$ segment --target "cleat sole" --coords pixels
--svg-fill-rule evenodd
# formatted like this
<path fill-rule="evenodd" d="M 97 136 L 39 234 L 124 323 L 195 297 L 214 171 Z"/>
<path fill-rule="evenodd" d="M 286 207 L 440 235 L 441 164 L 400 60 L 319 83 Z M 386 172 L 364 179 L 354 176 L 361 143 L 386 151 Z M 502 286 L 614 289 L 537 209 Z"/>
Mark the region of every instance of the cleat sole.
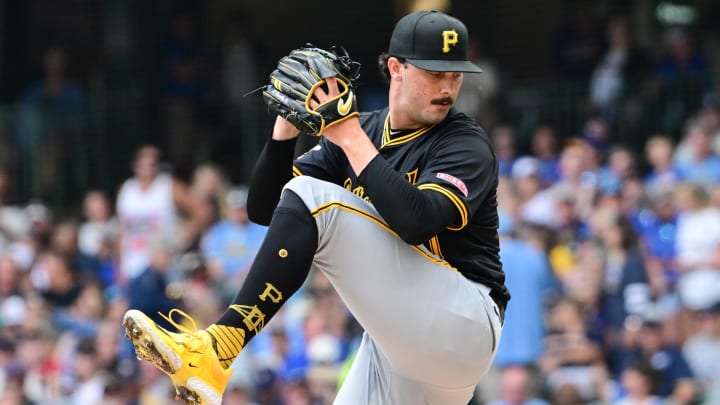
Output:
<path fill-rule="evenodd" d="M 195 392 L 191 390 L 184 386 L 179 386 L 176 388 L 177 392 L 177 399 L 184 401 L 188 405 L 200 405 L 201 403 L 200 396 Z"/>
<path fill-rule="evenodd" d="M 179 358 L 174 362 L 168 358 L 171 356 L 163 354 L 163 352 L 172 353 L 171 349 L 164 347 L 160 348 L 156 346 L 155 341 L 162 343 L 160 339 L 142 317 L 130 311 L 125 315 L 123 323 L 126 331 L 126 337 L 131 341 L 135 348 L 135 353 L 138 358 L 142 360 L 150 361 L 165 373 L 171 375 L 175 373 L 180 366 Z M 176 367 L 173 363 L 177 363 Z"/>
<path fill-rule="evenodd" d="M 125 315 L 123 322 L 126 337 L 131 341 L 135 349 L 135 353 L 138 359 L 151 362 L 171 378 L 175 386 L 176 398 L 188 405 L 222 405 L 222 391 L 217 392 L 201 379 L 193 376 L 186 380 L 176 374 L 183 364 L 181 358 L 162 339 L 153 325 L 152 321 L 139 311 L 130 309 Z"/>

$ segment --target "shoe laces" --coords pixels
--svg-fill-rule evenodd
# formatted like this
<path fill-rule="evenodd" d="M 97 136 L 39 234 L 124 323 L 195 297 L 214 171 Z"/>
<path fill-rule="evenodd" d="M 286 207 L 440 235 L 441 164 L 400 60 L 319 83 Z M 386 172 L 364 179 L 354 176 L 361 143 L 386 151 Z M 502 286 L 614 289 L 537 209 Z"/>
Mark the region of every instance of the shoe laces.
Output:
<path fill-rule="evenodd" d="M 194 351 L 206 345 L 206 341 L 201 330 L 198 330 L 197 325 L 193 318 L 180 309 L 174 308 L 166 315 L 159 312 L 157 313 L 166 320 L 181 333 L 176 334 L 181 337 L 181 343 L 191 351 Z M 178 314 L 186 321 L 190 324 L 190 327 L 185 326 L 180 322 L 175 321 L 172 316 L 176 313 Z"/>

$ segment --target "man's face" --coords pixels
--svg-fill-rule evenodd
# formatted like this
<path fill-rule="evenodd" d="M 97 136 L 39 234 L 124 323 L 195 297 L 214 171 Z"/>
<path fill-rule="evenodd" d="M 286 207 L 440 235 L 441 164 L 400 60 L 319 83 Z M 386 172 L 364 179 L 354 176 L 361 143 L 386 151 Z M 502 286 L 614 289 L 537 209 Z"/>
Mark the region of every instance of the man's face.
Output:
<path fill-rule="evenodd" d="M 410 125 L 421 126 L 440 123 L 447 115 L 456 98 L 462 82 L 463 74 L 459 72 L 437 72 L 420 69 L 408 63 L 399 66 L 398 76 L 399 94 L 397 108 L 401 109 Z"/>

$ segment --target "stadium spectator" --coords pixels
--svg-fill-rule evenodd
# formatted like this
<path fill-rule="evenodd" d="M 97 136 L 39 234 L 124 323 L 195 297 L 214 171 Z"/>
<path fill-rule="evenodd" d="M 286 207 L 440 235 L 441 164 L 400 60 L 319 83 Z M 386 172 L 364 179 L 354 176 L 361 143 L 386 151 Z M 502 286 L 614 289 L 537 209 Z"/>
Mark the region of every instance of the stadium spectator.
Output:
<path fill-rule="evenodd" d="M 209 104 L 209 86 L 208 67 L 210 54 L 199 31 L 199 22 L 191 9 L 181 8 L 173 11 L 170 17 L 169 28 L 163 39 L 162 46 L 163 81 L 163 110 L 167 149 L 169 160 L 180 174 L 190 173 L 198 158 L 202 158 L 208 152 L 205 148 L 208 142 L 200 142 L 201 139 L 206 139 L 209 134 L 205 134 L 203 118 Z M 199 136 L 201 132 L 207 137 Z"/>
<path fill-rule="evenodd" d="M 78 243 L 78 226 L 76 220 L 63 220 L 54 225 L 53 230 L 51 234 L 50 249 L 62 255 L 68 259 L 80 278 L 90 281 L 94 281 L 99 280 L 100 272 L 100 261 L 93 256 L 88 255 L 79 250 Z"/>
<path fill-rule="evenodd" d="M 652 294 L 662 313 L 667 316 L 665 323 L 674 322 L 680 309 L 680 305 L 677 293 L 677 283 L 680 276 L 676 261 L 676 247 L 677 215 L 673 199 L 672 191 L 666 187 L 656 187 L 653 192 L 648 192 L 649 206 L 639 211 L 632 219 L 635 228 L 643 243 L 643 253 L 649 281 L 652 289 Z M 678 341 L 674 337 L 672 341 Z"/>
<path fill-rule="evenodd" d="M 30 278 L 34 288 L 38 291 L 44 300 L 54 309 L 69 307 L 77 298 L 81 290 L 81 285 L 78 279 L 76 269 L 72 268 L 72 263 L 64 256 L 56 252 L 48 251 L 40 254 L 30 273 Z"/>
<path fill-rule="evenodd" d="M 530 145 L 531 154 L 540 161 L 540 176 L 543 187 L 547 187 L 558 180 L 560 175 L 559 169 L 558 138 L 555 128 L 549 124 L 543 124 L 536 127 L 531 136 Z"/>
<path fill-rule="evenodd" d="M 599 110 L 604 117 L 612 123 L 616 123 L 618 118 L 619 110 L 622 106 L 620 99 L 628 90 L 631 81 L 646 74 L 650 66 L 648 58 L 641 49 L 634 45 L 630 30 L 630 26 L 626 16 L 614 16 L 607 25 L 607 38 L 608 46 L 600 58 L 599 63 L 595 66 L 591 77 L 590 92 L 590 99 L 593 107 Z"/>
<path fill-rule="evenodd" d="M 663 84 L 673 84 L 684 79 L 694 79 L 703 82 L 707 79 L 708 69 L 707 62 L 702 54 L 698 52 L 697 47 L 690 34 L 686 29 L 678 28 L 669 29 L 664 35 L 665 44 L 666 48 L 665 53 L 659 62 L 655 67 L 655 74 L 660 79 Z"/>
<path fill-rule="evenodd" d="M 153 146 L 144 145 L 137 150 L 133 163 L 133 177 L 123 182 L 117 196 L 117 213 L 120 224 L 120 246 L 119 255 L 120 275 L 119 280 L 123 284 L 140 274 L 150 262 L 150 241 L 163 239 L 165 243 L 171 243 L 179 249 L 191 246 L 199 237 L 205 226 L 202 206 L 188 190 L 186 185 L 160 169 L 160 150 Z M 186 221 L 181 221 L 183 215 L 187 217 Z"/>
<path fill-rule="evenodd" d="M 502 399 L 497 401 L 490 402 L 490 405 L 549 405 L 546 401 L 532 397 L 533 383 L 530 372 L 524 366 L 508 366 L 502 370 L 502 377 L 500 390 Z"/>
<path fill-rule="evenodd" d="M 656 385 L 659 378 L 658 373 L 651 365 L 642 361 L 628 366 L 622 373 L 622 377 L 621 381 L 623 390 L 618 400 L 613 401 L 613 405 L 634 405 L 638 404 L 649 405 L 665 405 L 665 401 L 654 395 Z"/>
<path fill-rule="evenodd" d="M 582 220 L 587 220 L 593 209 L 593 204 L 597 189 L 597 180 L 595 175 L 591 172 L 589 144 L 583 140 L 578 138 L 571 138 L 566 143 L 561 153 L 559 163 L 560 177 L 558 181 L 548 188 L 557 196 L 572 196 L 573 208 L 574 212 Z"/>
<path fill-rule="evenodd" d="M 495 126 L 498 116 L 496 99 L 501 87 L 501 83 L 496 63 L 481 53 L 481 46 L 478 39 L 470 37 L 468 47 L 468 59 L 483 70 L 482 74 L 476 75 L 465 75 L 463 79 L 463 84 L 458 94 L 454 105 L 460 111 L 476 120 L 476 122 L 484 128 L 491 128 Z"/>
<path fill-rule="evenodd" d="M 170 297 L 171 292 L 169 288 L 170 282 L 177 278 L 173 260 L 174 248 L 161 238 L 150 242 L 150 263 L 139 275 L 131 279 L 127 287 L 128 303 L 130 308 L 141 308 L 156 322 L 166 328 L 172 328 L 171 324 L 163 317 L 159 317 L 158 313 L 167 314 L 173 309 L 177 307 L 174 297 Z"/>
<path fill-rule="evenodd" d="M 637 173 L 637 163 L 635 159 L 635 154 L 628 146 L 617 144 L 609 148 L 607 155 L 607 163 L 598 170 L 598 185 L 601 192 L 621 194 L 622 188 L 626 181 L 634 177 Z"/>
<path fill-rule="evenodd" d="M 691 405 L 697 398 L 697 391 L 692 372 L 682 352 L 679 348 L 665 342 L 663 330 L 663 316 L 655 309 L 649 309 L 639 316 L 635 323 L 639 323 L 639 329 L 630 348 L 623 355 L 623 364 L 621 370 L 629 368 L 631 364 L 643 361 L 650 365 L 657 373 L 659 378 L 656 382 L 654 393 L 660 397 L 666 399 L 677 405 Z M 631 328 L 637 327 L 629 322 Z"/>
<path fill-rule="evenodd" d="M 714 285 L 714 290 L 705 298 L 707 302 L 694 312 L 699 324 L 697 330 L 687 338 L 683 347 L 683 352 L 698 382 L 702 388 L 709 391 L 720 391 L 720 290 L 718 285 Z"/>
<path fill-rule="evenodd" d="M 501 257 L 506 275 L 506 284 L 515 291 L 516 300 L 506 310 L 506 322 L 493 365 L 488 375 L 480 385 L 482 397 L 490 400 L 498 399 L 498 380 L 502 369 L 510 366 L 534 367 L 542 356 L 544 339 L 546 332 L 544 321 L 546 309 L 554 296 L 558 291 L 558 285 L 549 267 L 547 256 L 542 250 L 517 237 L 518 226 L 508 214 L 501 211 L 499 229 L 501 248 Z"/>
<path fill-rule="evenodd" d="M 678 162 L 677 168 L 680 174 L 682 180 L 702 185 L 706 187 L 710 187 L 720 182 L 720 157 L 713 154 L 712 147 L 712 134 L 707 126 L 704 122 L 697 120 L 691 120 L 685 132 L 684 137 L 688 147 L 688 155 L 685 160 Z"/>
<path fill-rule="evenodd" d="M 555 200 L 551 192 L 544 189 L 542 183 L 540 176 L 541 164 L 539 160 L 530 156 L 522 156 L 515 160 L 512 166 L 511 172 L 514 183 L 519 205 L 519 216 L 521 220 L 530 223 L 547 226 L 552 226 L 555 222 Z"/>
<path fill-rule="evenodd" d="M 645 187 L 649 190 L 653 188 L 669 188 L 680 182 L 681 178 L 681 173 L 675 165 L 673 161 L 674 148 L 673 141 L 668 137 L 664 135 L 654 135 L 645 142 L 645 154 L 647 161 L 651 168 L 645 176 Z"/>
<path fill-rule="evenodd" d="M 676 237 L 676 252 L 680 275 L 678 283 L 678 290 L 682 304 L 691 311 L 702 307 L 704 293 L 711 286 L 720 284 L 720 218 L 720 210 L 709 205 L 709 197 L 704 189 L 697 184 L 683 183 L 675 189 L 675 204 L 679 212 Z"/>
<path fill-rule="evenodd" d="M 103 291 L 100 285 L 94 282 L 85 282 L 80 284 L 80 290 L 77 297 L 68 308 L 56 308 L 53 315 L 53 322 L 60 333 L 68 331 L 78 338 L 92 337 L 96 334 L 98 325 L 101 321 L 105 306 Z"/>
<path fill-rule="evenodd" d="M 78 249 L 84 254 L 91 257 L 98 257 L 103 256 L 102 250 L 108 248 L 108 244 L 113 244 L 117 235 L 118 229 L 117 219 L 113 217 L 111 204 L 106 193 L 100 190 L 91 190 L 86 193 L 83 199 L 83 216 L 85 220 L 80 226 L 78 230 Z"/>
<path fill-rule="evenodd" d="M 68 72 L 68 52 L 60 46 L 51 46 L 44 50 L 42 57 L 43 78 L 28 87 L 20 97 L 16 141 L 16 147 L 21 156 L 22 172 L 28 177 L 15 179 L 30 188 L 33 197 L 42 198 L 54 197 L 53 193 L 61 193 L 68 181 L 81 179 L 86 169 L 73 164 L 67 158 L 72 149 L 77 155 L 85 157 L 85 153 L 77 153 L 83 150 L 84 145 L 77 143 L 89 124 L 89 108 L 87 96 L 80 83 L 70 78 Z"/>
<path fill-rule="evenodd" d="M 589 322 L 586 318 L 580 303 L 566 297 L 554 304 L 550 310 L 548 320 L 548 333 L 543 343 L 543 352 L 539 362 L 541 370 L 546 377 L 546 381 L 551 397 L 568 385 L 579 395 L 583 402 L 606 401 L 607 394 L 606 389 L 608 371 L 604 362 L 602 348 L 599 339 L 588 326 Z"/>
<path fill-rule="evenodd" d="M 189 188 L 191 193 L 198 199 L 204 201 L 208 201 L 215 200 L 220 201 L 224 195 L 228 192 L 229 185 L 225 174 L 220 167 L 212 163 L 204 163 L 197 166 L 193 171 L 192 177 Z"/>
<path fill-rule="evenodd" d="M 208 263 L 208 269 L 210 278 L 221 285 L 221 289 L 225 292 L 226 299 L 233 299 L 266 233 L 266 227 L 255 224 L 249 220 L 246 207 L 247 197 L 247 187 L 235 187 L 220 198 L 215 204 L 216 210 L 220 210 L 220 219 L 211 226 L 203 236 L 200 243 L 201 251 Z"/>
<path fill-rule="evenodd" d="M 253 389 L 252 382 L 245 379 L 233 376 L 229 382 L 223 400 L 223 404 L 228 405 L 257 405 L 257 403 L 253 401 Z"/>
<path fill-rule="evenodd" d="M 599 238 L 596 246 L 598 255 L 593 258 L 598 262 L 591 264 L 599 270 L 598 277 L 599 296 L 598 306 L 600 318 L 605 332 L 604 341 L 605 349 L 610 352 L 612 359 L 619 353 L 613 353 L 621 347 L 626 323 L 629 316 L 641 314 L 647 309 L 651 302 L 651 291 L 642 255 L 638 243 L 637 235 L 628 219 L 618 213 L 599 213 L 595 222 L 595 229 Z M 611 368 L 617 366 L 617 360 L 611 360 Z"/>
<path fill-rule="evenodd" d="M 554 66 L 558 74 L 574 79 L 584 79 L 588 77 L 600 58 L 605 47 L 602 27 L 593 12 L 590 2 L 575 2 L 567 9 L 567 14 L 553 37 L 552 46 L 552 53 Z"/>
<path fill-rule="evenodd" d="M 0 302 L 4 299 L 19 293 L 21 279 L 22 275 L 19 268 L 13 259 L 9 255 L 0 256 Z"/>
<path fill-rule="evenodd" d="M 498 172 L 500 176 L 511 176 L 512 166 L 517 156 L 517 142 L 515 129 L 509 125 L 503 124 L 495 127 L 490 133 L 493 146 L 493 149 L 498 160 Z"/>
<path fill-rule="evenodd" d="M 99 404 L 104 395 L 106 382 L 104 373 L 100 373 L 101 368 L 98 361 L 96 355 L 97 354 L 93 338 L 87 338 L 80 341 L 77 346 L 73 367 L 73 380 L 70 387 L 67 387 L 70 395 L 68 397 L 69 403 L 76 404 Z"/>

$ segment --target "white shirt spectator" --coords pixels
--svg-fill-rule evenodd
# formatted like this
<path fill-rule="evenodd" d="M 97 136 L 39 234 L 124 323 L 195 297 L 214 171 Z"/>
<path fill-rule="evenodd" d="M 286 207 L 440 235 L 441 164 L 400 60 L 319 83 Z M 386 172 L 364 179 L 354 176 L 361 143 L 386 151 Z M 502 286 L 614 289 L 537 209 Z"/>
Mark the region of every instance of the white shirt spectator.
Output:
<path fill-rule="evenodd" d="M 140 274 L 150 264 L 151 243 L 160 241 L 171 242 L 177 239 L 179 218 L 173 198 L 172 185 L 172 178 L 166 174 L 158 174 L 151 185 L 143 191 L 138 180 L 134 179 L 125 180 L 119 192 L 117 202 L 117 212 L 121 227 L 120 256 L 120 269 L 123 278 L 130 279 Z"/>
<path fill-rule="evenodd" d="M 678 220 L 676 240 L 677 254 L 677 258 L 683 265 L 690 266 L 698 265 L 714 254 L 715 251 L 720 244 L 720 210 L 713 207 L 709 207 L 693 212 L 689 212 L 681 215 Z"/>

